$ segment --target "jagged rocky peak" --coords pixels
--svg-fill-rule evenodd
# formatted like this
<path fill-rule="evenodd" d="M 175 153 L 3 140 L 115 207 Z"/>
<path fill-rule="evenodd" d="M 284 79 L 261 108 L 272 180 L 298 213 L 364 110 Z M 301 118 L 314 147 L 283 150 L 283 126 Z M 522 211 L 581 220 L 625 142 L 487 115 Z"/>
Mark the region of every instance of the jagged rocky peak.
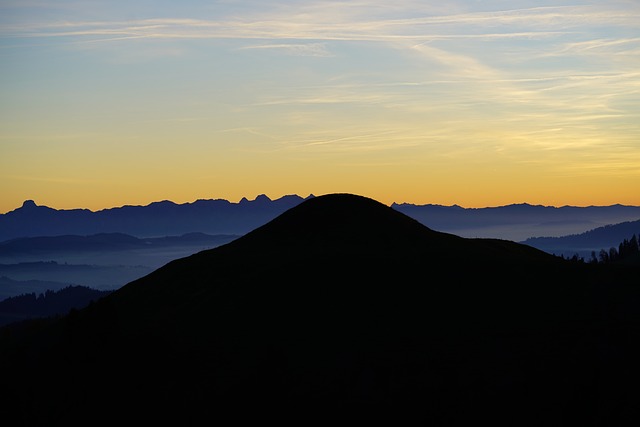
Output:
<path fill-rule="evenodd" d="M 254 202 L 262 203 L 271 202 L 270 198 L 264 194 L 259 194 L 255 199 L 251 201 L 244 197 L 240 200 L 239 204 L 243 204 L 247 203 Z"/>

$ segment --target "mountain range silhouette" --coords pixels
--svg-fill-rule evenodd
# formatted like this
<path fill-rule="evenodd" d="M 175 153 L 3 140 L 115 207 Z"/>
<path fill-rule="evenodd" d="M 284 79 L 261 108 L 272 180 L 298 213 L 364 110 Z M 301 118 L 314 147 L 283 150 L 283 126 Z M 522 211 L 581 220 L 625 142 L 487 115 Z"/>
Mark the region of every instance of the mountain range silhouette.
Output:
<path fill-rule="evenodd" d="M 260 195 L 253 200 L 243 198 L 236 204 L 224 199 L 197 200 L 191 203 L 178 204 L 167 200 L 155 202 L 145 206 L 133 206 L 129 205 L 95 211 L 87 209 L 55 209 L 50 207 L 37 205 L 33 200 L 26 200 L 21 207 L 0 215 L 0 241 L 18 238 L 66 235 L 89 235 L 103 233 L 124 233 L 140 238 L 180 235 L 197 232 L 209 234 L 243 234 L 261 225 L 306 199 L 296 195 L 289 195 L 273 200 L 264 195 Z"/>
<path fill-rule="evenodd" d="M 178 204 L 167 200 L 151 203 L 145 206 L 124 206 L 94 211 L 86 209 L 57 209 L 38 205 L 32 200 L 25 201 L 21 207 L 0 215 L 0 242 L 16 238 L 71 235 L 91 235 L 105 233 L 123 233 L 139 238 L 159 237 L 191 233 L 220 234 L 244 234 L 262 225 L 303 201 L 316 196 L 312 194 L 304 198 L 297 195 L 288 195 L 272 200 L 263 194 L 252 200 L 243 197 L 237 204 L 223 199 L 197 200 L 191 203 Z M 556 237 L 580 233 L 607 225 L 640 219 L 640 206 L 612 205 L 608 206 L 560 207 L 520 204 L 480 208 L 464 208 L 459 206 L 417 205 L 406 203 L 392 203 L 391 207 L 417 220 L 430 228 L 466 237 L 490 237 L 516 241 L 522 241 L 531 237 Z"/>
<path fill-rule="evenodd" d="M 250 421 L 303 425 L 327 424 L 466 425 L 479 422 L 523 426 L 637 426 L 640 370 L 640 295 L 637 266 L 574 264 L 526 245 L 499 239 L 472 239 L 435 231 L 402 213 L 370 198 L 351 194 L 330 194 L 306 199 L 265 224 L 228 243 L 172 262 L 90 304 L 63 317 L 16 324 L 0 329 L 0 363 L 7 368 L 2 385 L 3 418 L 22 426 L 108 424 L 123 422 L 242 425 Z"/>

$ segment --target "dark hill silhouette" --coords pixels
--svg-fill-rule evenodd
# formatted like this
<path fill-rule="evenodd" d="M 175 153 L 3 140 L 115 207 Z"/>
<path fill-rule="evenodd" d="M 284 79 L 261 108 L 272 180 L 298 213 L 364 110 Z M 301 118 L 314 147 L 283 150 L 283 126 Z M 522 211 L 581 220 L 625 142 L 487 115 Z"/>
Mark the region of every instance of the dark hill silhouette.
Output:
<path fill-rule="evenodd" d="M 23 294 L 0 301 L 0 326 L 15 322 L 18 322 L 26 319 L 65 315 L 72 309 L 79 309 L 83 308 L 93 301 L 97 301 L 98 299 L 113 292 L 109 290 L 100 290 L 78 285 L 70 285 L 58 290 L 48 290 L 44 293 L 36 294 L 35 292 Z"/>
<path fill-rule="evenodd" d="M 88 307 L 55 321 L 23 323 L 0 329 L 0 364 L 12 367 L 3 378 L 1 402 L 6 406 L 3 417 L 20 416 L 21 425 L 111 424 L 126 419 L 130 422 L 241 425 L 249 420 L 294 425 L 334 424 L 467 425 L 471 422 L 525 426 L 554 425 L 637 425 L 638 417 L 639 342 L 640 296 L 637 285 L 637 268 L 571 263 L 526 245 L 495 239 L 468 239 L 436 231 L 377 201 L 351 194 L 331 194 L 307 200 L 230 243 L 171 262 L 152 273 L 126 285 Z"/>

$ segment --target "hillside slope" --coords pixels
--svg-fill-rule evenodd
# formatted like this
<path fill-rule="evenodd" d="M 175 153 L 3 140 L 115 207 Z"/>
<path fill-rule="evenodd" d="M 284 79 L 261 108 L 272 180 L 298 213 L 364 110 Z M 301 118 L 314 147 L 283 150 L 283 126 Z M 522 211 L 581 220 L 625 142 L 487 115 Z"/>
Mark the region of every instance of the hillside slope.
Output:
<path fill-rule="evenodd" d="M 69 285 L 61 289 L 55 291 L 51 290 L 38 294 L 34 292 L 8 298 L 4 300 L 0 301 L 0 327 L 11 323 L 33 318 L 42 318 L 65 315 L 72 309 L 80 309 L 104 296 L 108 295 L 111 291 L 93 289 L 85 286 Z M 0 282 L 4 279 L 0 277 Z"/>
<path fill-rule="evenodd" d="M 639 295 L 636 268 L 572 264 L 526 245 L 496 239 L 467 239 L 429 229 L 415 220 L 373 200 L 351 194 L 333 194 L 309 199 L 230 243 L 177 260 L 121 288 L 88 307 L 58 321 L 26 324 L 1 331 L 0 363 L 13 368 L 4 379 L 2 402 L 7 405 L 6 416 L 18 415 L 22 425 L 64 425 L 97 422 L 174 422 L 189 425 L 201 420 L 236 425 L 249 421 L 277 420 L 280 424 L 391 422 L 415 425 L 464 425 L 485 420 L 495 425 L 635 425 L 638 420 L 636 381 L 640 379 Z"/>

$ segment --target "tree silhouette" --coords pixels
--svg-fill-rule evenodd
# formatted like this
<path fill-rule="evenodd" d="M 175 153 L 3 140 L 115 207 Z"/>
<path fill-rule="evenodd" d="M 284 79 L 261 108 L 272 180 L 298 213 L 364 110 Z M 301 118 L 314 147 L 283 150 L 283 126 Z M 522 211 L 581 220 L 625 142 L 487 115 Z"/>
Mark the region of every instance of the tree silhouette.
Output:
<path fill-rule="evenodd" d="M 589 263 L 610 263 L 622 260 L 634 256 L 640 252 L 640 244 L 637 235 L 635 234 L 629 239 L 624 239 L 617 247 L 611 247 L 607 250 L 603 248 L 599 252 L 597 256 L 595 251 L 591 251 L 591 258 Z"/>

